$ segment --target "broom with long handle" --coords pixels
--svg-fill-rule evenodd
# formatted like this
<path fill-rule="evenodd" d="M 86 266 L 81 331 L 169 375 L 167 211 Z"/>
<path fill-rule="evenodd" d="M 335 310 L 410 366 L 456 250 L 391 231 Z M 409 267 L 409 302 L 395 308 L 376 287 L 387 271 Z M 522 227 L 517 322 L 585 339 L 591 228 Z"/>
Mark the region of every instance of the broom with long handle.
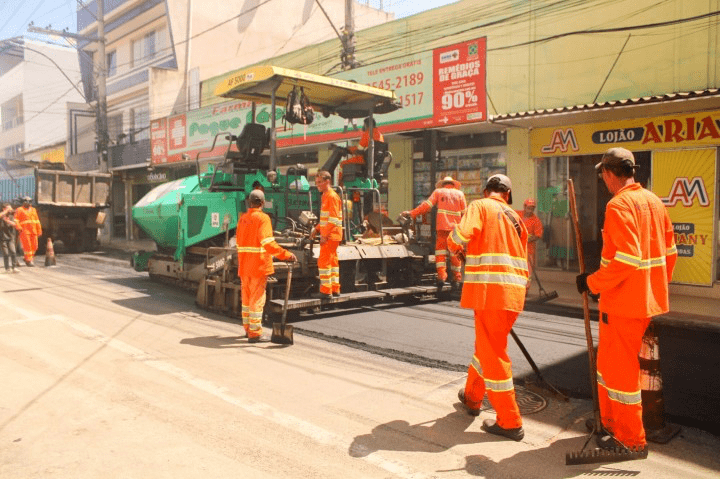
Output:
<path fill-rule="evenodd" d="M 608 450 L 598 449 L 584 450 L 594 434 L 599 434 L 602 427 L 601 423 L 599 403 L 597 388 L 597 373 L 593 339 L 590 322 L 588 291 L 583 294 L 583 303 L 584 319 L 589 365 L 589 371 L 593 401 L 594 417 L 594 429 L 579 452 L 571 452 L 566 454 L 566 465 L 601 463 L 608 462 L 617 462 L 636 459 L 645 459 L 647 455 L 647 447 L 642 451 L 634 451 L 627 448 L 617 448 Z M 573 180 L 567 179 L 570 211 L 575 233 L 577 255 L 581 274 L 585 272 L 585 267 L 581 233 L 579 224 Z"/>

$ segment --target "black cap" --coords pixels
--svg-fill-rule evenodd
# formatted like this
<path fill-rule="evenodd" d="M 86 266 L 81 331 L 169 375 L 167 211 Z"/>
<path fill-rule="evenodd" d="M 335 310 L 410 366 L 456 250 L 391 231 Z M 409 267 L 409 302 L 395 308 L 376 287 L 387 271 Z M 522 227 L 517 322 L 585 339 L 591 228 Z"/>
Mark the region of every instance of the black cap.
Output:
<path fill-rule="evenodd" d="M 508 200 L 508 204 L 512 204 L 512 187 L 510 178 L 505 175 L 501 174 L 496 174 L 488 178 L 485 188 L 486 190 L 492 187 L 493 191 L 498 190 L 503 190 L 503 188 L 497 188 L 500 186 L 505 186 L 504 190 L 509 192 Z"/>

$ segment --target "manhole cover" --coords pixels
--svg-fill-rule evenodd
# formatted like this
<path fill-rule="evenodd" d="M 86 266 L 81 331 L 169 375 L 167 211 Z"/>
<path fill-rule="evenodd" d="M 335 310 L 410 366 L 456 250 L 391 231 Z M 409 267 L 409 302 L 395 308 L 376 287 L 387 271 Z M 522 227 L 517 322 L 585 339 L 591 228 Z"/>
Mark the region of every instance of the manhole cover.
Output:
<path fill-rule="evenodd" d="M 515 391 L 516 399 L 521 415 L 527 415 L 539 412 L 547 407 L 547 402 L 544 397 L 521 386 L 515 385 Z M 488 411 L 495 412 L 486 396 L 483 401 L 483 410 Z"/>

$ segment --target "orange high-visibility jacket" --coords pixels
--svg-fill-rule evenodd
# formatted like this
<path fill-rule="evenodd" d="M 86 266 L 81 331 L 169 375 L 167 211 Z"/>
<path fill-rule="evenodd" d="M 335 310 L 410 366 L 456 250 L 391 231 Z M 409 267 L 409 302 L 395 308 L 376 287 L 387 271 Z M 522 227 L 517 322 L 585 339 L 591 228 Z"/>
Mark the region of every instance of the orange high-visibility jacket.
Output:
<path fill-rule="evenodd" d="M 622 188 L 608 203 L 606 209 L 600 269 L 586 279 L 592 293 L 600 293 L 599 309 L 606 313 L 626 317 L 646 318 L 665 313 L 669 310 L 669 299 L 668 284 L 671 279 L 677 257 L 673 226 L 666 208 L 655 194 L 645 189 L 637 182 Z"/>
<path fill-rule="evenodd" d="M 316 230 L 320 233 L 321 237 L 325 237 L 329 240 L 334 241 L 342 241 L 342 225 L 343 217 L 340 197 L 331 187 L 322 194 L 320 217 Z"/>
<path fill-rule="evenodd" d="M 461 306 L 465 308 L 489 310 L 503 310 L 519 312 L 523 311 L 528 275 L 527 252 L 527 230 L 519 216 L 512 210 L 502 198 L 490 197 L 471 202 L 465 215 L 448 238 L 448 249 L 454 254 L 467 247 L 464 284 L 461 299 Z M 508 215 L 513 215 L 520 230 L 519 234 Z"/>
<path fill-rule="evenodd" d="M 272 275 L 274 271 L 272 256 L 277 257 L 282 260 L 290 259 L 291 253 L 278 245 L 274 238 L 271 223 L 269 216 L 258 208 L 250 208 L 239 218 L 236 235 L 236 241 L 238 256 L 238 276 L 245 276 L 254 277 Z"/>
<path fill-rule="evenodd" d="M 369 135 L 367 130 L 364 130 L 358 145 L 356 146 L 351 146 L 347 149 L 353 153 L 357 153 L 360 148 L 367 149 L 369 145 Z M 374 141 L 379 142 L 377 141 L 384 142 L 384 137 L 378 128 L 373 128 L 373 137 Z"/>
<path fill-rule="evenodd" d="M 433 206 L 437 204 L 436 231 L 451 231 L 460 221 L 467 207 L 465 196 L 463 192 L 450 185 L 445 186 L 434 190 L 430 197 L 409 213 L 414 218 L 430 211 Z"/>
<path fill-rule="evenodd" d="M 15 215 L 15 220 L 20 225 L 22 233 L 30 234 L 34 234 L 38 236 L 42 236 L 42 228 L 36 209 L 31 206 L 27 207 L 21 206 L 17 208 Z"/>
<path fill-rule="evenodd" d="M 542 238 L 544 230 L 542 223 L 538 216 L 533 213 L 529 218 L 524 216 L 524 210 L 519 210 L 521 211 L 516 211 L 521 218 L 525 225 L 528 231 L 528 234 L 540 238 Z M 528 242 L 528 254 L 530 255 L 535 253 L 536 246 L 536 242 Z"/>

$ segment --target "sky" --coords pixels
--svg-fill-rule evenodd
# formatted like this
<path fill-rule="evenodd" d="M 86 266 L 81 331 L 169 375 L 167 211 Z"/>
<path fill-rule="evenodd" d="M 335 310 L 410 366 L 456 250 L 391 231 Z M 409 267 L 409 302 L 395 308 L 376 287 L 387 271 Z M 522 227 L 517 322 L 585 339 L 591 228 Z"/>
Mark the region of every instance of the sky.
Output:
<path fill-rule="evenodd" d="M 76 20 L 77 0 L 0 0 L 0 40 L 23 35 L 30 37 L 47 38 L 43 35 L 29 34 L 27 30 L 28 24 L 32 21 L 38 27 L 44 28 L 50 25 L 53 30 L 62 30 L 67 27 L 70 32 L 76 32 Z M 382 3 L 383 10 L 395 13 L 397 19 L 458 1 L 456 0 L 358 0 L 359 3 L 379 8 Z"/>

